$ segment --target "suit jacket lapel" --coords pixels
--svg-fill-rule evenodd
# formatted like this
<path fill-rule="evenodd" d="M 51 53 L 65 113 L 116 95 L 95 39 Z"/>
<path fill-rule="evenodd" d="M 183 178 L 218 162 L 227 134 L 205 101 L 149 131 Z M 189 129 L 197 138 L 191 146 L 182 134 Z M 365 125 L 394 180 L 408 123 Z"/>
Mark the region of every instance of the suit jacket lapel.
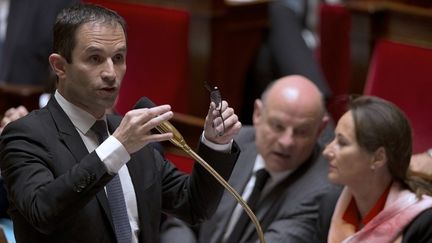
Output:
<path fill-rule="evenodd" d="M 229 180 L 230 184 L 237 190 L 243 192 L 244 188 L 246 185 L 252 173 L 252 172 L 255 162 L 257 154 L 254 144 L 249 144 L 249 146 L 245 147 L 244 151 L 240 156 L 238 160 L 238 164 L 234 169 L 232 175 Z M 238 203 L 237 202 L 233 197 L 234 204 Z M 244 173 L 244 171 L 249 171 L 249 173 Z"/>
<path fill-rule="evenodd" d="M 60 139 L 69 149 L 75 158 L 78 164 L 84 156 L 89 155 L 89 153 L 85 145 L 73 124 L 66 114 L 55 99 L 52 96 L 47 106 L 50 111 L 57 127 L 59 134 Z M 112 223 L 110 210 L 106 195 L 105 190 L 101 190 L 95 195 L 107 216 L 113 228 L 114 227 Z"/>
<path fill-rule="evenodd" d="M 307 161 L 294 171 L 286 178 L 274 187 L 259 203 L 257 212 L 255 212 L 257 218 L 260 222 L 263 231 L 265 231 L 275 218 L 277 213 L 282 206 L 283 200 L 290 191 L 286 189 L 291 186 L 290 185 L 294 183 L 305 173 L 306 173 L 313 163 L 314 164 L 317 160 L 318 153 L 320 147 L 316 146 L 312 154 Z M 246 239 L 250 240 L 255 233 L 254 240 L 256 236 L 257 238 L 255 227 L 253 223 L 251 222 L 246 229 L 242 239 L 242 241 Z"/>
<path fill-rule="evenodd" d="M 59 136 L 61 141 L 67 146 L 75 158 L 78 163 L 84 156 L 88 155 L 88 151 L 85 145 L 77 131 L 72 122 L 65 113 L 57 102 L 52 96 L 47 106 L 51 113 L 56 126 L 59 132 Z"/>
<path fill-rule="evenodd" d="M 241 196 L 243 192 L 244 188 L 249 180 L 253 169 L 257 154 L 254 142 L 249 144 L 243 148 L 236 165 L 228 182 Z M 232 213 L 234 209 L 237 204 L 237 200 L 229 193 L 225 192 L 221 201 L 225 203 L 219 203 L 219 208 L 218 210 L 223 217 L 216 221 L 217 225 L 218 232 L 214 236 L 214 242 L 219 242 L 222 238 L 229 223 Z M 244 173 L 244 171 L 248 171 L 250 173 Z"/>

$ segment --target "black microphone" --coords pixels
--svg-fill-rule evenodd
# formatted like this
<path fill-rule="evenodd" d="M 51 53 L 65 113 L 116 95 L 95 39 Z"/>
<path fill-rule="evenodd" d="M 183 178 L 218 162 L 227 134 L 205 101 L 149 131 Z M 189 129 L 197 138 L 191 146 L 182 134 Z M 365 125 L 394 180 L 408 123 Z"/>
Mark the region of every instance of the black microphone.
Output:
<path fill-rule="evenodd" d="M 185 140 L 178 130 L 168 121 L 165 121 L 156 126 L 156 129 L 161 133 L 165 133 L 170 132 L 173 134 L 173 138 L 169 140 L 175 145 L 185 149 L 190 149 Z M 140 98 L 136 104 L 135 103 L 134 109 L 147 108 L 152 108 L 156 106 L 150 99 L 144 96 L 144 97 Z"/>

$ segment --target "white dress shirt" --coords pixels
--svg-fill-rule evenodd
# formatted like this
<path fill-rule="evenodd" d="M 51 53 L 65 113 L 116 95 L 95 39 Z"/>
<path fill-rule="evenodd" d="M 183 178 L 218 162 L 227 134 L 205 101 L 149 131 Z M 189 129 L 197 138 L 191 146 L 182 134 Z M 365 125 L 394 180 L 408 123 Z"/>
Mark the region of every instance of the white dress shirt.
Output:
<path fill-rule="evenodd" d="M 265 168 L 265 163 L 261 155 L 258 154 L 255 161 L 251 176 L 243 191 L 242 196 L 243 200 L 247 201 L 253 190 L 255 184 L 256 178 L 256 172 L 261 169 Z M 263 189 L 261 193 L 260 198 L 265 197 L 270 191 L 272 189 L 280 182 L 286 178 L 293 171 L 274 172 L 267 170 L 270 176 Z M 237 203 L 236 207 L 234 209 L 223 237 L 223 242 L 226 242 L 240 217 L 242 213 L 243 209 L 241 205 Z"/>
<path fill-rule="evenodd" d="M 115 137 L 111 136 L 98 146 L 98 140 L 96 134 L 90 129 L 96 120 L 91 114 L 85 111 L 69 102 L 56 90 L 55 95 L 56 100 L 71 120 L 82 139 L 89 152 L 91 152 L 95 150 L 101 160 L 105 165 L 109 173 L 119 175 L 126 203 L 129 220 L 133 234 L 132 235 L 132 243 L 138 243 L 138 236 L 139 232 L 138 221 L 138 215 L 136 198 L 134 189 L 127 166 L 124 165 L 130 160 L 130 156 L 123 146 Z M 106 120 L 105 115 L 102 119 Z"/>
<path fill-rule="evenodd" d="M 119 174 L 126 203 L 129 220 L 133 234 L 132 237 L 132 243 L 138 243 L 138 237 L 139 233 L 137 203 L 134 189 L 129 172 L 127 168 L 126 163 L 130 160 L 130 156 L 122 144 L 113 136 L 109 136 L 103 143 L 98 146 L 98 139 L 95 133 L 90 129 L 96 120 L 93 115 L 76 106 L 68 101 L 56 90 L 54 97 L 70 119 L 74 125 L 89 152 L 95 151 L 107 169 L 108 173 L 113 174 Z M 224 152 L 230 152 L 232 145 L 232 140 L 230 143 L 221 145 L 210 142 L 202 135 L 201 140 L 205 145 L 217 151 Z M 102 119 L 106 120 L 106 115 Z M 110 135 L 109 131 L 106 132 Z"/>

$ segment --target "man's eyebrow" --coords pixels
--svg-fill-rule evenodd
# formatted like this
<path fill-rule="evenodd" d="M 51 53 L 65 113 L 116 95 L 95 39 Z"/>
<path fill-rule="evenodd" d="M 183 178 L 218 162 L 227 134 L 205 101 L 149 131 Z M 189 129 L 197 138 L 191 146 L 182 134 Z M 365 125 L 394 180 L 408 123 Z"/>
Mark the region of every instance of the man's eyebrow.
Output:
<path fill-rule="evenodd" d="M 83 51 L 88 52 L 99 52 L 103 51 L 103 49 L 95 46 L 90 46 L 88 47 Z M 125 52 L 127 51 L 127 47 L 126 46 L 122 46 L 124 47 L 121 47 L 114 52 Z"/>
<path fill-rule="evenodd" d="M 122 47 L 116 50 L 116 52 L 126 52 L 127 51 L 127 47 L 125 46 Z"/>
<path fill-rule="evenodd" d="M 103 51 L 102 50 L 102 49 L 95 46 L 90 46 L 86 48 L 85 47 L 84 52 L 88 53 L 97 52 Z"/>

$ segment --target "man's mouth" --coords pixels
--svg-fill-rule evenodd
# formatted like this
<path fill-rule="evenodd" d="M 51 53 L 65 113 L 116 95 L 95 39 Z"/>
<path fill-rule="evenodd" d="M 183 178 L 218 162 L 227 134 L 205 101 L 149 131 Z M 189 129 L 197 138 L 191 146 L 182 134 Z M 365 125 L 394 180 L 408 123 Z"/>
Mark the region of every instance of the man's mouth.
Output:
<path fill-rule="evenodd" d="M 278 157 L 285 159 L 287 159 L 291 158 L 291 155 L 286 153 L 276 152 L 274 152 L 272 153 Z"/>

